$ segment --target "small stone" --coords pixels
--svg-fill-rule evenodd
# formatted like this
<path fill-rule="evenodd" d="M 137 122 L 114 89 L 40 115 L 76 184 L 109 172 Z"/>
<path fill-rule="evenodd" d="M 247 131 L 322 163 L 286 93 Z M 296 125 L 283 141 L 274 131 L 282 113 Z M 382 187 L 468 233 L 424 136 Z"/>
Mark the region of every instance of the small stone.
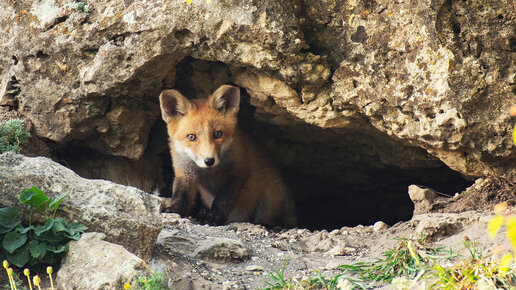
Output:
<path fill-rule="evenodd" d="M 249 251 L 240 241 L 231 239 L 223 238 L 210 238 L 212 239 L 207 239 L 200 242 L 200 246 L 195 250 L 194 255 L 195 257 L 216 262 L 238 262 L 243 261 L 247 259 L 249 255 Z"/>
<path fill-rule="evenodd" d="M 356 249 L 351 247 L 347 247 L 340 245 L 338 246 L 336 246 L 327 252 L 326 253 L 327 255 L 334 256 L 341 256 L 348 255 L 352 254 L 356 252 Z"/>
<path fill-rule="evenodd" d="M 243 286 L 243 282 L 239 281 L 224 281 L 222 284 L 222 288 L 223 290 L 238 289 L 246 289 L 244 285 Z"/>
<path fill-rule="evenodd" d="M 383 231 L 387 229 L 388 227 L 389 226 L 382 221 L 379 221 L 377 222 L 373 225 L 373 231 L 376 232 Z"/>
<path fill-rule="evenodd" d="M 264 268 L 258 265 L 250 265 L 246 267 L 246 270 L 249 271 L 253 272 L 256 271 L 264 271 Z"/>

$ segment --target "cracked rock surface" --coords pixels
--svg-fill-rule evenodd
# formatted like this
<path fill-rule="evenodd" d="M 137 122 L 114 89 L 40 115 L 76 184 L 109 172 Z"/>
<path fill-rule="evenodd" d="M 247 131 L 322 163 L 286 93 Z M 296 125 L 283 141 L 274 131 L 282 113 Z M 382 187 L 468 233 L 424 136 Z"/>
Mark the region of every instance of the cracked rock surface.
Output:
<path fill-rule="evenodd" d="M 58 143 L 79 141 L 103 154 L 136 160 L 142 157 L 147 146 L 152 125 L 159 117 L 157 97 L 161 89 L 174 86 L 176 78 L 176 65 L 185 57 L 223 63 L 231 68 L 230 80 L 248 91 L 251 106 L 256 108 L 255 117 L 277 125 L 310 124 L 320 128 L 342 129 L 345 134 L 355 133 L 371 138 L 381 145 L 395 142 L 399 152 L 410 152 L 419 166 L 436 160 L 424 155 L 428 152 L 462 174 L 477 176 L 494 175 L 516 181 L 515 151 L 511 141 L 511 120 L 507 110 L 516 98 L 516 2 L 509 0 L 435 1 L 431 0 L 402 2 L 382 1 L 280 1 L 266 0 L 244 1 L 194 1 L 189 5 L 181 1 L 155 1 L 101 0 L 91 1 L 92 11 L 88 13 L 74 10 L 66 0 L 20 1 L 0 2 L 0 105 L 12 107 L 32 122 L 37 136 Z M 409 161 L 402 157 L 392 160 L 382 157 L 382 164 Z M 373 149 L 374 154 L 381 154 L 381 150 Z M 392 141 L 383 141 L 387 135 Z"/>

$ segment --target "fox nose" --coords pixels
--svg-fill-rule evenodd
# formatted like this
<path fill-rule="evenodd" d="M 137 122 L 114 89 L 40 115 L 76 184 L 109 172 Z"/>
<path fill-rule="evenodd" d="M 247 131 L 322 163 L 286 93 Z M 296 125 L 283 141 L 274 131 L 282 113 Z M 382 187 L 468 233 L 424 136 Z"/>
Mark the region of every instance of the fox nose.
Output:
<path fill-rule="evenodd" d="M 210 167 L 211 166 L 215 163 L 215 159 L 213 158 L 205 158 L 204 161 L 205 164 Z"/>

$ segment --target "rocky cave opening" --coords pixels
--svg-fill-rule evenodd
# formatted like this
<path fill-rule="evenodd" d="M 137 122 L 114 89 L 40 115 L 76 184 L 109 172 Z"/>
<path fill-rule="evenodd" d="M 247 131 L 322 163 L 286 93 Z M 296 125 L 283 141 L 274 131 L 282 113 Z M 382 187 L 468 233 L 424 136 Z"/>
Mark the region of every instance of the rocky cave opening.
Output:
<path fill-rule="evenodd" d="M 465 190 L 472 182 L 451 169 L 423 149 L 408 146 L 371 127 L 367 129 L 324 129 L 296 120 L 287 114 L 269 115 L 258 107 L 251 105 L 250 97 L 243 88 L 238 124 L 269 151 L 280 167 L 285 180 L 295 196 L 300 228 L 333 230 L 344 226 L 369 225 L 381 220 L 391 225 L 399 221 L 409 220 L 412 216 L 413 205 L 408 195 L 408 186 L 414 184 L 426 186 L 450 195 Z M 158 190 L 161 196 L 170 196 L 173 174 L 167 143 L 167 136 L 164 122 L 159 117 L 150 131 L 149 142 L 144 157 L 137 162 L 123 157 L 106 156 L 93 149 L 85 149 L 81 142 L 69 143 L 55 151 L 58 159 L 84 177 L 109 179 L 119 183 L 136 186 L 147 191 Z M 207 96 L 222 84 L 233 83 L 232 72 L 236 69 L 221 62 L 205 61 L 186 56 L 176 67 L 175 83 L 166 85 L 162 89 L 175 88 L 190 98 Z M 266 117 L 283 119 L 281 121 L 268 121 Z M 139 168 L 137 173 L 122 168 Z"/>
<path fill-rule="evenodd" d="M 377 131 L 370 132 L 342 129 L 324 129 L 298 121 L 280 121 L 281 125 L 268 121 L 279 117 L 261 112 L 261 116 L 256 119 L 256 107 L 251 104 L 249 95 L 242 88 L 242 99 L 239 117 L 239 125 L 265 147 L 277 162 L 281 169 L 285 180 L 295 196 L 299 221 L 299 227 L 311 229 L 325 229 L 330 230 L 344 226 L 368 225 L 380 220 L 392 225 L 396 222 L 411 219 L 414 206 L 408 195 L 408 186 L 412 184 L 424 185 L 446 194 L 452 195 L 463 190 L 472 183 L 420 148 L 408 147 Z M 176 67 L 176 80 L 173 87 L 188 97 L 206 97 L 222 84 L 233 83 L 232 68 L 223 63 L 207 61 L 186 57 Z M 163 193 L 170 193 L 173 172 L 170 165 L 168 152 L 162 153 L 166 188 Z M 166 135 L 163 122 L 159 121 L 155 129 L 154 138 Z M 407 158 L 421 159 L 417 162 L 407 162 Z M 289 118 L 286 113 L 279 118 Z M 384 159 L 391 159 L 387 163 Z"/>

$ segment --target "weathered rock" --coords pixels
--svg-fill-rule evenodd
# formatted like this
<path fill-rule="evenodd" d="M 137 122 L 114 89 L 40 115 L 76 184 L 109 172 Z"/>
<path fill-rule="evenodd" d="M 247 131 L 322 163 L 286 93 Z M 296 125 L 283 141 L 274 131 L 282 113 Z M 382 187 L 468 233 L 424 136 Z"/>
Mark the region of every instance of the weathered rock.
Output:
<path fill-rule="evenodd" d="M 418 224 L 414 232 L 420 234 L 428 241 L 436 241 L 456 234 L 464 229 L 468 225 L 479 220 L 478 216 L 472 214 L 468 216 L 452 213 L 450 214 L 422 214 L 414 217 L 411 222 Z"/>
<path fill-rule="evenodd" d="M 374 232 L 378 232 L 385 231 L 387 228 L 388 230 L 388 225 L 386 224 L 382 221 L 380 221 L 376 222 L 373 226 L 373 230 Z"/>
<path fill-rule="evenodd" d="M 472 185 L 465 190 L 452 196 L 447 196 L 427 188 L 420 188 L 412 185 L 409 189 L 409 194 L 415 205 L 414 215 L 428 213 L 458 213 L 471 211 L 488 212 L 492 212 L 495 204 L 506 202 L 510 206 L 516 205 L 515 185 L 503 178 L 486 177 L 477 179 Z"/>
<path fill-rule="evenodd" d="M 348 246 L 344 240 L 329 234 L 326 231 L 316 232 L 308 237 L 300 239 L 306 252 L 319 252 L 340 251 L 340 249 L 344 249 Z"/>
<path fill-rule="evenodd" d="M 197 247 L 197 242 L 193 239 L 180 235 L 178 235 L 176 231 L 163 230 L 158 236 L 157 245 L 160 245 L 169 250 L 170 252 L 185 255 L 189 255 L 193 253 Z"/>
<path fill-rule="evenodd" d="M 157 241 L 157 245 L 165 249 L 170 253 L 196 258 L 218 263 L 239 262 L 247 260 L 249 256 L 249 252 L 246 246 L 241 241 L 234 239 L 223 238 L 207 236 L 205 237 L 198 237 L 198 239 L 193 239 L 182 234 L 177 230 L 168 228 L 164 228 L 160 234 Z M 173 224 L 180 228 L 188 228 L 191 226 L 184 224 Z"/>
<path fill-rule="evenodd" d="M 429 188 L 422 187 L 415 185 L 410 185 L 408 189 L 409 197 L 413 201 L 415 206 L 414 211 L 414 215 L 430 212 L 434 200 L 438 194 L 433 190 Z"/>
<path fill-rule="evenodd" d="M 300 49 L 303 45 L 291 2 L 274 4 L 275 13 L 269 12 L 269 3 L 193 3 L 187 6 L 185 2 L 154 1 L 148 3 L 119 1 L 95 1 L 92 13 L 84 13 L 71 9 L 67 2 L 56 1 L 0 3 L 0 21 L 7 31 L 2 31 L 2 40 L 0 66 L 2 79 L 14 80 L 21 89 L 14 97 L 19 101 L 19 110 L 35 124 L 39 136 L 60 142 L 73 139 L 84 140 L 91 146 L 105 153 L 139 159 L 145 148 L 150 127 L 159 114 L 155 97 L 159 94 L 163 81 L 173 83 L 175 73 L 174 66 L 185 56 L 190 54 L 196 57 L 280 70 L 282 75 L 290 79 L 301 79 L 306 69 L 299 69 L 300 64 L 308 60 L 294 62 L 285 56 Z M 7 91 L 14 91 L 7 83 Z"/>
<path fill-rule="evenodd" d="M 80 240 L 70 242 L 68 252 L 64 258 L 57 274 L 57 284 L 60 289 L 122 289 L 125 282 L 134 285 L 135 279 L 141 276 L 152 274 L 152 271 L 147 264 L 143 260 L 127 251 L 124 247 L 110 243 L 105 241 L 105 234 L 92 232 L 83 234 Z"/>
<path fill-rule="evenodd" d="M 502 175 L 516 181 L 516 169 L 514 165 L 515 152 L 510 140 L 508 107 L 515 101 L 516 72 L 515 68 L 516 30 L 516 3 L 512 1 L 485 1 L 461 2 L 440 1 L 396 2 L 383 1 L 354 3 L 331 1 L 333 3 L 315 3 L 308 9 L 311 13 L 328 14 L 332 24 L 317 33 L 322 35 L 342 29 L 337 41 L 344 43 L 337 57 L 342 60 L 333 76 L 334 104 L 341 104 L 346 107 L 355 106 L 356 112 L 365 116 L 378 130 L 424 148 L 442 160 L 450 167 L 465 174 L 477 176 L 491 174 Z"/>
<path fill-rule="evenodd" d="M 82 223 L 89 227 L 89 231 L 98 231 L 106 234 L 106 240 L 122 245 L 132 252 L 145 259 L 149 259 L 155 242 L 162 226 L 162 218 L 160 212 L 160 202 L 158 198 L 132 187 L 118 185 L 108 181 L 83 179 L 70 170 L 44 157 L 31 158 L 12 153 L 5 153 L 0 156 L 0 203 L 5 206 L 16 206 L 19 194 L 25 189 L 34 186 L 39 187 L 51 197 L 55 197 L 64 192 L 71 191 L 69 197 L 64 200 L 59 209 L 58 214 L 68 219 Z"/>
<path fill-rule="evenodd" d="M 201 241 L 199 245 L 194 254 L 196 257 L 215 262 L 240 262 L 246 260 L 249 256 L 249 252 L 247 248 L 240 241 L 232 239 L 222 238 L 212 238 Z"/>

